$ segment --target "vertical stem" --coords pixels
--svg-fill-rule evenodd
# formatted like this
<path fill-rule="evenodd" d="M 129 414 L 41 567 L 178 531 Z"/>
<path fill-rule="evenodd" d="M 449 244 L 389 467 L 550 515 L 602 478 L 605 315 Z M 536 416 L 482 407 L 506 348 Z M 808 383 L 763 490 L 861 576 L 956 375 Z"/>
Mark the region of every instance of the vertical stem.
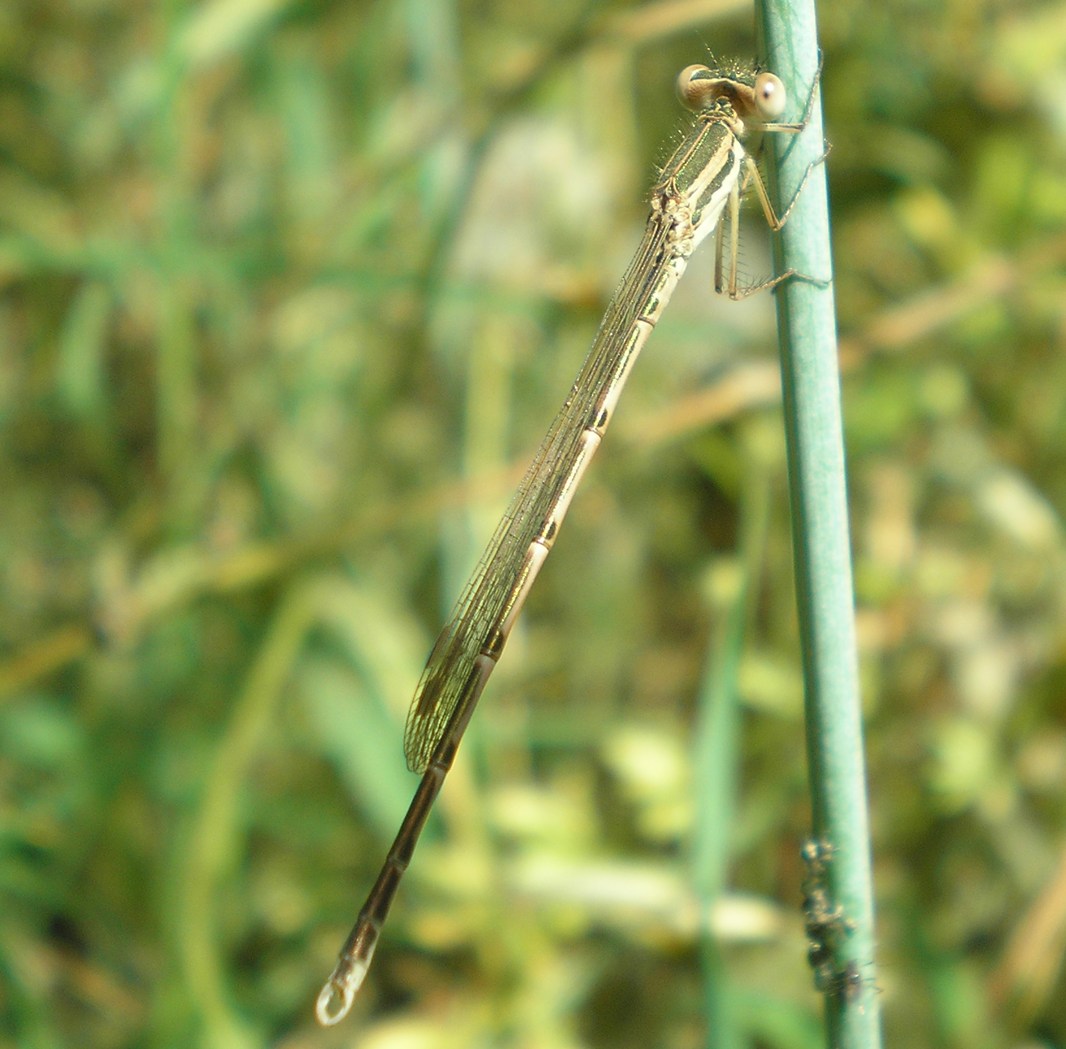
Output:
<path fill-rule="evenodd" d="M 873 976 L 873 911 L 867 807 L 858 681 L 833 288 L 802 280 L 790 280 L 776 289 L 799 615 L 804 664 L 807 741 L 814 835 L 832 844 L 825 879 L 830 900 L 841 907 L 846 921 L 831 944 L 834 973 L 857 972 L 862 984 L 845 992 L 843 984 L 825 994 L 828 1043 L 835 1047 L 874 1049 L 880 1045 L 880 1021 Z M 759 0 L 756 6 L 761 58 L 788 86 L 798 115 L 818 74 L 819 61 L 813 0 Z M 832 276 L 825 166 L 813 168 L 788 222 L 775 242 L 776 267 L 826 280 Z M 810 164 L 819 160 L 825 150 L 820 101 L 816 96 L 808 128 L 799 137 L 769 136 L 775 162 L 770 165 L 770 190 L 780 212 L 794 194 Z"/>

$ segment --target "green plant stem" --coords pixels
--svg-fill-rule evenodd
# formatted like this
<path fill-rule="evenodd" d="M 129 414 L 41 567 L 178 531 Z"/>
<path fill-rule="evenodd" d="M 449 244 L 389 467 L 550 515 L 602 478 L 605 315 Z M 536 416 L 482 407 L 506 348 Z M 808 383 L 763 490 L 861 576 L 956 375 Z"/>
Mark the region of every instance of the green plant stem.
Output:
<path fill-rule="evenodd" d="M 867 806 L 857 665 L 833 288 L 808 280 L 789 280 L 776 289 L 799 617 L 804 665 L 807 741 L 814 835 L 833 847 L 825 879 L 831 902 L 841 907 L 848 922 L 832 945 L 836 973 L 851 964 L 862 980 L 861 994 L 826 993 L 827 1042 L 834 1047 L 873 1049 L 880 1045 L 879 1011 L 873 985 L 873 912 Z M 801 110 L 818 75 L 819 60 L 813 0 L 761 0 L 757 5 L 758 40 L 767 66 L 784 80 Z M 775 246 L 778 273 L 788 269 L 826 281 L 832 276 L 825 165 L 813 169 Z M 807 130 L 790 141 L 768 143 L 776 162 L 770 165 L 770 190 L 780 212 L 825 150 L 820 101 L 816 95 Z"/>

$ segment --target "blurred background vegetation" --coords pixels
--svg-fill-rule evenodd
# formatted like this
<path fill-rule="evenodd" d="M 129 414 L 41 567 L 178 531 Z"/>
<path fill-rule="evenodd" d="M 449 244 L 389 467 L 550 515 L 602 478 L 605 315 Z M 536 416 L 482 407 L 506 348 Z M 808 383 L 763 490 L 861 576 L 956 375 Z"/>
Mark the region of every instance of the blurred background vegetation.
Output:
<path fill-rule="evenodd" d="M 751 8 L 733 0 L 548 5 L 438 0 L 233 0 L 134 6 L 109 0 L 7 0 L 0 9 L 0 443 L 2 578 L 0 685 L 0 1046 L 694 1047 L 707 1044 L 710 981 L 753 1046 L 816 1047 L 821 1005 L 805 965 L 799 848 L 808 827 L 801 698 L 771 297 L 724 303 L 710 294 L 711 251 L 701 253 L 655 336 L 477 717 L 399 898 L 353 1018 L 327 1033 L 313 1026 L 311 1007 L 415 786 L 400 752 L 403 715 L 427 651 L 525 463 L 563 397 L 643 225 L 645 191 L 683 122 L 672 80 L 687 63 L 753 52 Z M 1066 1045 L 1066 540 L 1066 10 L 1060 2 L 832 2 L 820 10 L 860 631 L 882 967 L 876 977 L 890 1045 L 980 1047 Z M 734 737 L 712 744 L 738 761 L 735 812 L 700 802 L 695 746 L 724 673 L 741 704 Z M 729 888 L 707 920 L 693 844 L 729 850 Z M 739 579 L 757 596 L 739 650 L 724 650 Z M 768 273 L 759 234 L 745 242 L 751 278 Z M 712 927 L 725 975 L 706 960 Z"/>

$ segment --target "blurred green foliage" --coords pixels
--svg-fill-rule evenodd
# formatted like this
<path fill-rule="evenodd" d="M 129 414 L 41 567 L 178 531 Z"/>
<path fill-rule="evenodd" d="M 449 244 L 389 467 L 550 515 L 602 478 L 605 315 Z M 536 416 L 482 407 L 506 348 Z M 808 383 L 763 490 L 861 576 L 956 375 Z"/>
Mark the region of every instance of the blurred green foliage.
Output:
<path fill-rule="evenodd" d="M 404 711 L 427 650 L 529 454 L 562 398 L 643 223 L 642 197 L 683 118 L 671 95 L 675 72 L 706 55 L 751 52 L 751 11 L 738 3 L 545 5 L 245 0 L 129 6 L 109 0 L 10 0 L 0 8 L 0 476 L 3 482 L 0 683 L 0 1046 L 670 1046 L 706 1045 L 706 916 L 690 858 L 694 839 L 728 843 L 731 879 L 713 917 L 731 1010 L 755 1046 L 816 1047 L 820 1004 L 805 967 L 798 849 L 806 828 L 801 699 L 770 300 L 722 303 L 709 294 L 709 257 L 695 263 L 656 335 L 464 746 L 348 1026 L 320 1033 L 310 1008 L 413 789 L 399 746 Z M 1066 1044 L 1062 964 L 1066 933 L 1066 353 L 1066 16 L 1058 3 L 840 3 L 821 10 L 842 353 L 887 1039 L 891 1045 L 979 1047 Z M 736 660 L 738 786 L 735 818 L 720 827 L 692 795 L 701 681 L 741 578 L 759 595 Z M 765 275 L 765 246 L 752 236 L 745 258 L 752 277 Z"/>

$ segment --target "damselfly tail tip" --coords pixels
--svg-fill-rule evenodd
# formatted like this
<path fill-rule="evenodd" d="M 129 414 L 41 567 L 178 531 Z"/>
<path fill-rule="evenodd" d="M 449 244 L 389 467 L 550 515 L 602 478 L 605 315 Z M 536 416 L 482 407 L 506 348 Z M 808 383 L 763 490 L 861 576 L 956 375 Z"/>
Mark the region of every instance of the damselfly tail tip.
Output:
<path fill-rule="evenodd" d="M 369 967 L 369 959 L 358 961 L 342 958 L 316 998 L 315 1014 L 317 1020 L 322 1027 L 335 1025 L 347 1016 Z"/>

